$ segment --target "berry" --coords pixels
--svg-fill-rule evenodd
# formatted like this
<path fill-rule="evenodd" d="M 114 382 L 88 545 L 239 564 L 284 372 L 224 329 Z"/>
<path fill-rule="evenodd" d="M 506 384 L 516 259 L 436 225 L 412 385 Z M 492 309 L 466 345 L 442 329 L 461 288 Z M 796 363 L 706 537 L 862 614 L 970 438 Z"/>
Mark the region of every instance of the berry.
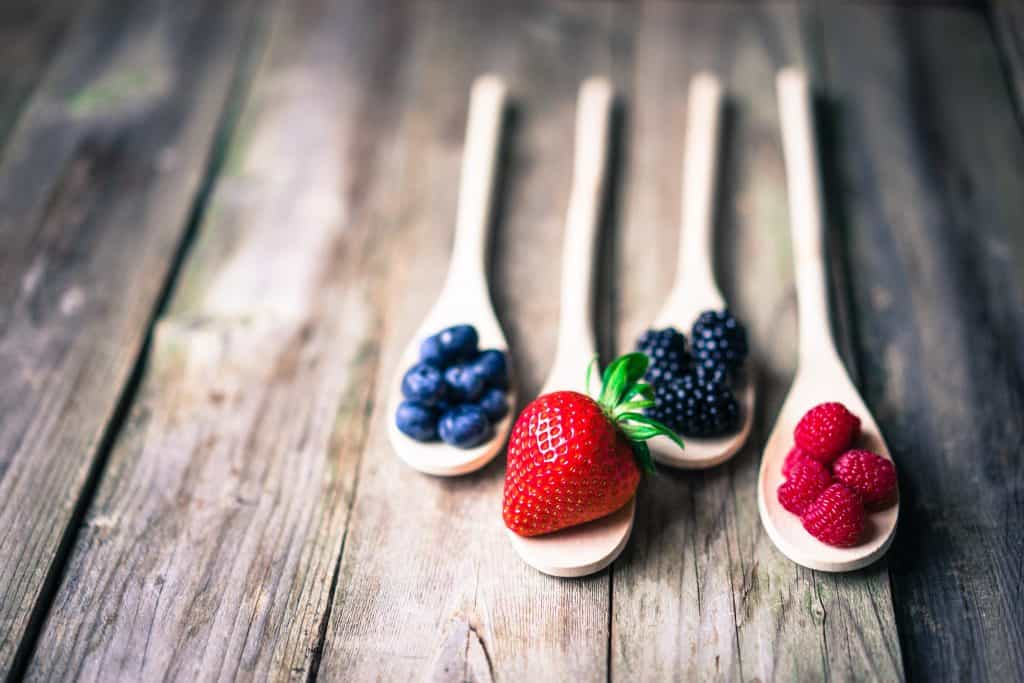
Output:
<path fill-rule="evenodd" d="M 793 446 L 784 460 L 782 467 L 782 473 L 783 477 L 788 478 L 793 468 L 796 463 L 804 460 L 811 459 L 797 446 Z"/>
<path fill-rule="evenodd" d="M 454 365 L 444 370 L 444 381 L 448 396 L 456 402 L 473 402 L 479 399 L 484 389 L 484 383 L 482 377 L 477 373 L 472 365 Z"/>
<path fill-rule="evenodd" d="M 827 468 L 818 461 L 808 458 L 804 458 L 795 463 L 791 468 L 789 477 L 778 489 L 777 493 L 780 504 L 787 510 L 797 515 L 801 515 L 812 502 L 834 482 Z"/>
<path fill-rule="evenodd" d="M 481 351 L 473 362 L 474 369 L 484 382 L 485 386 L 504 390 L 508 384 L 508 373 L 505 353 L 492 349 Z"/>
<path fill-rule="evenodd" d="M 428 363 L 418 363 L 410 368 L 403 377 L 401 388 L 403 395 L 406 399 L 430 406 L 438 404 L 445 398 L 446 386 L 441 371 Z"/>
<path fill-rule="evenodd" d="M 850 450 L 841 455 L 832 465 L 832 471 L 836 480 L 842 483 L 859 495 L 867 507 L 878 509 L 892 502 L 896 494 L 897 482 L 896 472 L 893 463 L 880 455 L 864 450 Z"/>
<path fill-rule="evenodd" d="M 477 353 L 478 335 L 474 327 L 470 325 L 457 325 L 443 330 L 435 335 L 428 337 L 421 343 L 420 352 L 421 361 L 425 362 L 440 368 L 446 368 L 454 363 L 471 359 Z"/>
<path fill-rule="evenodd" d="M 865 526 L 865 513 L 863 504 L 859 496 L 841 483 L 834 483 L 823 492 L 807 507 L 801 518 L 804 528 L 813 536 L 823 543 L 839 547 L 851 547 L 859 542 Z"/>
<path fill-rule="evenodd" d="M 728 372 L 733 372 L 741 367 L 748 353 L 745 327 L 726 309 L 722 311 L 706 311 L 702 313 L 692 327 L 691 334 L 692 353 L 697 364 L 709 369 L 720 368 Z"/>
<path fill-rule="evenodd" d="M 439 434 L 445 442 L 456 447 L 466 449 L 474 447 L 488 440 L 491 434 L 491 423 L 479 406 L 465 404 L 456 406 L 442 415 L 438 427 Z"/>
<path fill-rule="evenodd" d="M 822 403 L 811 409 L 801 418 L 794 431 L 794 442 L 809 456 L 827 464 L 848 448 L 859 432 L 860 420 L 846 409 L 840 402 Z"/>
<path fill-rule="evenodd" d="M 412 401 L 403 401 L 399 406 L 396 413 L 396 425 L 401 432 L 413 439 L 426 442 L 438 440 L 438 413 L 435 408 Z"/>
<path fill-rule="evenodd" d="M 644 379 L 656 386 L 664 382 L 668 382 L 680 377 L 688 370 L 691 364 L 691 359 L 687 350 L 686 337 L 673 327 L 660 330 L 649 329 L 640 336 L 637 342 L 637 351 L 646 354 L 651 362 Z"/>
<path fill-rule="evenodd" d="M 631 393 L 647 370 L 648 360 L 642 353 L 624 355 L 609 366 L 599 403 L 586 395 L 571 391 L 561 391 L 543 395 L 527 405 L 516 421 L 509 442 L 502 514 L 505 525 L 519 536 L 534 536 L 552 532 L 603 517 L 621 508 L 634 496 L 641 476 L 638 460 L 649 467 L 649 453 L 643 441 L 656 434 L 664 434 L 678 442 L 678 436 L 656 421 L 636 414 L 633 404 L 644 400 L 641 395 Z"/>
<path fill-rule="evenodd" d="M 503 418 L 508 412 L 508 407 L 505 393 L 500 389 L 493 388 L 485 391 L 478 404 L 483 411 L 492 422 L 496 422 Z"/>
<path fill-rule="evenodd" d="M 696 437 L 715 437 L 734 432 L 739 426 L 740 408 L 720 370 L 709 371 L 699 367 L 693 369 L 677 379 L 655 386 L 654 407 L 646 409 L 648 415 L 660 421 L 681 434 Z"/>

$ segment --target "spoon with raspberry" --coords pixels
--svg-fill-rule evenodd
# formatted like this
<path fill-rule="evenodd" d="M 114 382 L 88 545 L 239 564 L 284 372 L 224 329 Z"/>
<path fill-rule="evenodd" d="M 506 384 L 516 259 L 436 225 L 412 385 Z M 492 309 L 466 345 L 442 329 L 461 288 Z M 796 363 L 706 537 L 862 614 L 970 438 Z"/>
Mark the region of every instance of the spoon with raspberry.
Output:
<path fill-rule="evenodd" d="M 797 374 L 763 452 L 758 483 L 758 506 L 765 530 L 778 549 L 795 562 L 813 569 L 835 572 L 851 571 L 871 564 L 885 553 L 892 541 L 899 513 L 896 471 L 888 447 L 874 419 L 844 368 L 831 335 L 825 276 L 821 198 L 814 140 L 810 90 L 805 74 L 789 68 L 780 73 L 777 85 L 788 186 L 799 312 L 799 360 Z"/>

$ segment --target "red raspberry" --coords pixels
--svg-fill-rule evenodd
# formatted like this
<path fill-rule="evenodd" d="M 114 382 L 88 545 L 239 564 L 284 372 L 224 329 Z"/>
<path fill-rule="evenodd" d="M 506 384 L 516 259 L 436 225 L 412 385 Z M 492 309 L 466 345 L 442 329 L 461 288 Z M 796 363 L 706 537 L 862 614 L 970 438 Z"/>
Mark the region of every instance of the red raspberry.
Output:
<path fill-rule="evenodd" d="M 832 402 L 818 405 L 807 412 L 800 420 L 794 431 L 795 444 L 812 457 L 827 464 L 849 447 L 859 431 L 861 421 L 840 403 Z"/>
<path fill-rule="evenodd" d="M 878 509 L 892 502 L 895 496 L 897 483 L 896 471 L 892 462 L 882 456 L 866 450 L 850 450 L 843 454 L 833 463 L 832 472 L 836 479 L 858 494 L 868 508 Z"/>
<path fill-rule="evenodd" d="M 797 515 L 801 515 L 808 506 L 824 491 L 833 483 L 832 477 L 826 467 L 816 460 L 805 458 L 795 463 L 790 470 L 788 481 L 779 486 L 777 493 L 780 504 L 787 510 Z"/>
<path fill-rule="evenodd" d="M 813 502 L 808 506 L 802 516 L 803 526 L 809 533 L 823 543 L 840 547 L 851 547 L 859 542 L 865 526 L 865 513 L 863 504 L 858 495 L 842 484 L 837 483 L 830 486 Z"/>
<path fill-rule="evenodd" d="M 782 467 L 782 471 L 783 477 L 788 478 L 791 476 L 792 469 L 797 462 L 808 459 L 807 455 L 803 450 L 796 446 L 793 446 L 784 460 Z"/>

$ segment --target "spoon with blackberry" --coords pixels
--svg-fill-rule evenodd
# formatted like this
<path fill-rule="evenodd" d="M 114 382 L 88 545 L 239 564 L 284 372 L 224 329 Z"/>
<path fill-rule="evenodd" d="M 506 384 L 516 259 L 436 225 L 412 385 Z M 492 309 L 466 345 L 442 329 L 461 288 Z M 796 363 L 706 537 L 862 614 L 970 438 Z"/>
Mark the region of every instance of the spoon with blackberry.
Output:
<path fill-rule="evenodd" d="M 507 91 L 504 82 L 495 76 L 482 76 L 475 81 L 471 92 L 452 257 L 442 292 L 403 352 L 391 386 L 388 407 L 389 438 L 397 455 L 412 468 L 436 476 L 455 476 L 481 469 L 501 451 L 511 427 L 510 407 L 516 403 L 507 360 L 508 345 L 491 304 L 486 275 L 486 259 L 492 197 Z"/>
<path fill-rule="evenodd" d="M 639 337 L 637 348 L 649 356 L 652 362 L 645 378 L 655 387 L 655 405 L 647 413 L 685 437 L 685 449 L 662 435 L 648 441 L 652 456 L 659 464 L 686 469 L 707 469 L 726 461 L 742 448 L 752 429 L 755 396 L 754 383 L 743 367 L 748 351 L 745 331 L 741 323 L 725 308 L 725 301 L 714 279 L 712 260 L 716 158 L 718 153 L 722 89 L 717 77 L 701 72 L 691 81 L 688 97 L 688 116 L 684 155 L 680 252 L 675 283 L 652 328 Z M 678 327 L 691 331 L 690 347 Z"/>

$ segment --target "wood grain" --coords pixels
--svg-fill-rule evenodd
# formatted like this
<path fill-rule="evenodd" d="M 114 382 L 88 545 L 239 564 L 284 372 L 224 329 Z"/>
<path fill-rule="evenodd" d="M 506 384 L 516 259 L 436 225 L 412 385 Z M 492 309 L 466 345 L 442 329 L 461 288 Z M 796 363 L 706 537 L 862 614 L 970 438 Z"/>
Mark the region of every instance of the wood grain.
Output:
<path fill-rule="evenodd" d="M 404 135 L 408 136 L 407 172 L 397 187 L 398 217 L 381 228 L 389 231 L 394 275 L 388 286 L 379 381 L 386 381 L 418 319 L 439 291 L 449 257 L 467 93 L 478 72 L 494 72 L 506 78 L 517 106 L 492 251 L 492 285 L 497 313 L 506 329 L 524 402 L 536 395 L 554 355 L 562 235 L 571 179 L 573 128 L 577 90 L 583 77 L 610 72 L 612 57 L 609 39 L 616 34 L 608 4 L 463 3 L 418 6 L 415 63 L 420 66 L 412 91 Z M 544 576 L 518 559 L 506 537 L 500 517 L 503 458 L 471 476 L 445 481 L 418 474 L 402 464 L 388 448 L 384 425 L 391 417 L 378 407 L 372 416 L 319 675 L 326 680 L 605 680 L 607 671 L 608 573 L 571 581 Z"/>
<path fill-rule="evenodd" d="M 648 480 L 638 501 L 637 527 L 630 546 L 614 569 L 611 656 L 612 677 L 630 680 L 819 680 L 824 678 L 898 680 L 902 673 L 885 564 L 845 577 L 818 574 L 793 564 L 775 548 L 762 529 L 755 502 L 759 454 L 792 379 L 796 360 L 796 321 L 786 191 L 774 87 L 776 69 L 808 60 L 804 21 L 794 6 L 741 7 L 724 5 L 646 4 L 636 26 L 635 84 L 627 208 L 617 242 L 623 245 L 619 273 L 647 273 L 647 277 L 621 278 L 619 346 L 624 351 L 655 316 L 673 281 L 680 218 L 679 201 L 686 85 L 690 76 L 702 68 L 719 73 L 729 98 L 724 120 L 721 187 L 715 243 L 718 280 L 731 307 L 747 324 L 757 368 L 759 409 L 749 444 L 727 464 L 701 473 L 662 472 Z"/>
<path fill-rule="evenodd" d="M 40 84 L 50 63 L 57 54 L 61 40 L 79 12 L 61 0 L 10 0 L 0 4 L 0 63 L 6 66 L 0 73 L 0 152 L 9 133 L 29 100 L 31 94 Z"/>
<path fill-rule="evenodd" d="M 140 397 L 116 446 L 28 673 L 29 680 L 304 679 L 314 674 L 362 445 L 380 331 L 377 279 L 388 273 L 381 213 L 388 215 L 399 161 L 392 140 L 408 62 L 402 49 L 407 26 L 397 5 L 372 3 L 281 3 L 271 17 L 269 50 L 261 63 L 195 244 L 166 316 L 159 321 Z"/>
<path fill-rule="evenodd" d="M 1015 99 L 1018 120 L 1024 127 L 1024 6 L 1016 0 L 993 0 L 989 5 L 989 18 L 995 40 L 1003 66 L 1007 74 L 1008 85 Z"/>
<path fill-rule="evenodd" d="M 102 437 L 137 357 L 182 239 L 205 171 L 248 21 L 248 3 L 223 4 L 183 3 L 173 13 L 161 2 L 120 3 L 100 2 L 88 8 L 53 59 L 47 76 L 11 132 L 0 167 L 0 369 L 0 415 L 0 650 L 0 676 L 6 676 L 31 640 L 23 640 L 45 611 L 48 590 L 81 496 L 99 459 Z"/>
<path fill-rule="evenodd" d="M 1024 138 L 1015 116 L 984 16 L 972 11 L 934 8 L 924 11 L 843 6 L 823 13 L 826 65 L 832 109 L 835 202 L 852 273 L 851 290 L 864 394 L 888 439 L 899 468 L 902 505 L 900 529 L 890 555 L 892 584 L 908 676 L 922 680 L 1020 680 L 1024 675 L 1024 617 L 1018 598 L 1024 578 L 1020 561 L 1023 475 L 1020 456 L 1024 421 L 1024 281 L 1024 195 Z"/>

